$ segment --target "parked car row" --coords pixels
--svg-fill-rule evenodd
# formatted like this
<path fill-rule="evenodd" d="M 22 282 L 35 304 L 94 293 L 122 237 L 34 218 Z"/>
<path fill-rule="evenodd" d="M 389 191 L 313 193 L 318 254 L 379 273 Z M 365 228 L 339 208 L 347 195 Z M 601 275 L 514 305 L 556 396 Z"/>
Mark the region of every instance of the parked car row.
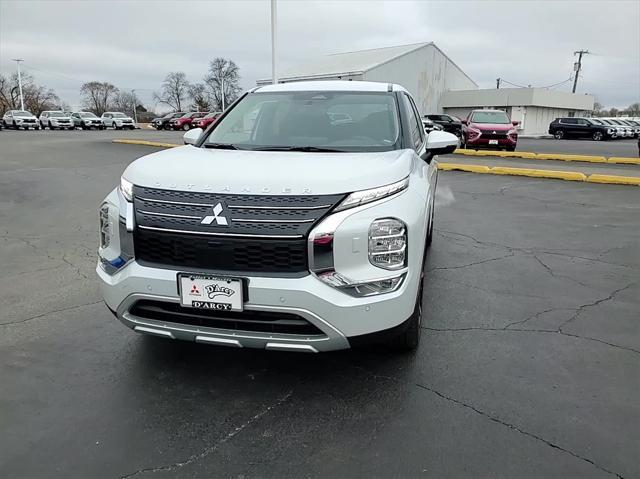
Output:
<path fill-rule="evenodd" d="M 217 119 L 221 112 L 184 112 L 181 111 L 169 113 L 162 117 L 156 118 L 151 122 L 151 126 L 158 130 L 180 130 L 187 131 L 195 127 L 205 128 Z"/>
<path fill-rule="evenodd" d="M 24 129 L 34 129 L 36 130 L 48 128 L 52 130 L 57 129 L 73 129 L 80 128 L 84 130 L 94 128 L 102 130 L 109 127 L 116 129 L 134 129 L 136 126 L 133 119 L 121 112 L 106 112 L 100 117 L 91 112 L 83 112 L 43 111 L 38 118 L 30 112 L 22 110 L 9 110 L 4 115 L 2 119 L 2 124 L 5 128 Z"/>
<path fill-rule="evenodd" d="M 632 119 L 606 118 L 587 118 L 570 117 L 566 118 L 556 118 L 549 126 L 549 133 L 557 139 L 576 138 L 589 138 L 595 141 L 609 140 L 623 138 L 636 138 L 640 137 L 640 121 Z"/>

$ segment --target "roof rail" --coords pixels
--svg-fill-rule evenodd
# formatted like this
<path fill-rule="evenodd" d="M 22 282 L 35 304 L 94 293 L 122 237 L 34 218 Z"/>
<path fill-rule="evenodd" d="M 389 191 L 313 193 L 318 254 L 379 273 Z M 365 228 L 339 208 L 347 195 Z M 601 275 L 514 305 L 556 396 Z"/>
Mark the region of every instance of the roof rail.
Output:
<path fill-rule="evenodd" d="M 393 84 L 391 83 L 389 83 L 387 87 L 387 91 L 390 92 L 394 91 L 393 90 Z"/>

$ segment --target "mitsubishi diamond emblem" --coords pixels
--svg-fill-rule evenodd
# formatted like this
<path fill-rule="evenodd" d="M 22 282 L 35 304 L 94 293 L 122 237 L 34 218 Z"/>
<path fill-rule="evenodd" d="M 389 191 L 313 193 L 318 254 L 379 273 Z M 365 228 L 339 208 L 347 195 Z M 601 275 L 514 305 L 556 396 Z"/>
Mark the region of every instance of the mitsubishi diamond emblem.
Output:
<path fill-rule="evenodd" d="M 223 207 L 221 203 L 217 203 L 212 210 L 214 215 L 208 215 L 203 218 L 200 224 L 206 225 L 210 225 L 215 221 L 216 225 L 221 226 L 228 226 L 227 218 L 224 216 L 220 216 L 223 211 Z"/>

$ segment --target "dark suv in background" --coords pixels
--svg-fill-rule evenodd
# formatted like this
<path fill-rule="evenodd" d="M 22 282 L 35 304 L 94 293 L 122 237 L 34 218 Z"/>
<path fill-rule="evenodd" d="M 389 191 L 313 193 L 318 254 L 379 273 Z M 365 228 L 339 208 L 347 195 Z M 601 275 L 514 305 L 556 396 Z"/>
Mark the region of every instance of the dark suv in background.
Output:
<path fill-rule="evenodd" d="M 568 137 L 579 138 L 590 138 L 596 141 L 611 139 L 616 137 L 616 128 L 609 125 L 599 124 L 586 118 L 579 118 L 573 117 L 571 118 L 556 118 L 549 126 L 549 133 L 557 139 L 570 138 Z"/>
<path fill-rule="evenodd" d="M 436 124 L 442 126 L 444 131 L 454 134 L 460 138 L 462 137 L 463 126 L 461 120 L 455 117 L 449 115 L 443 114 L 429 114 L 424 117 Z"/>

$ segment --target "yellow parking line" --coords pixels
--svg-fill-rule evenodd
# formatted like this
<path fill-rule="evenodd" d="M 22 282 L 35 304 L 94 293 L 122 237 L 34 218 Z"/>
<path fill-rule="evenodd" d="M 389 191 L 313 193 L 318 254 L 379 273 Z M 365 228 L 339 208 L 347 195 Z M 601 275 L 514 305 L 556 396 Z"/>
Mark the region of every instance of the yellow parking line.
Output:
<path fill-rule="evenodd" d="M 541 153 L 518 151 L 513 152 L 505 151 L 479 150 L 463 149 L 456 149 L 454 153 L 470 156 L 478 156 L 483 157 L 490 156 L 495 157 L 512 158 L 535 159 L 542 160 L 571 161 L 597 163 L 640 164 L 640 158 L 624 157 L 611 157 L 588 155 L 581 155 L 554 153 Z"/>
<path fill-rule="evenodd" d="M 128 144 L 149 146 L 165 148 L 169 148 L 181 146 L 183 145 L 168 143 L 158 142 L 142 140 L 128 139 L 115 139 L 111 141 L 114 143 Z"/>
<path fill-rule="evenodd" d="M 505 175 L 524 176 L 538 178 L 557 179 L 586 182 L 610 184 L 629 185 L 636 185 L 640 186 L 640 177 L 593 174 L 588 176 L 581 172 L 569 171 L 547 170 L 523 168 L 499 167 L 490 167 L 483 165 L 459 164 L 454 163 L 438 162 L 438 169 L 448 171 L 461 171 L 486 174 Z"/>

